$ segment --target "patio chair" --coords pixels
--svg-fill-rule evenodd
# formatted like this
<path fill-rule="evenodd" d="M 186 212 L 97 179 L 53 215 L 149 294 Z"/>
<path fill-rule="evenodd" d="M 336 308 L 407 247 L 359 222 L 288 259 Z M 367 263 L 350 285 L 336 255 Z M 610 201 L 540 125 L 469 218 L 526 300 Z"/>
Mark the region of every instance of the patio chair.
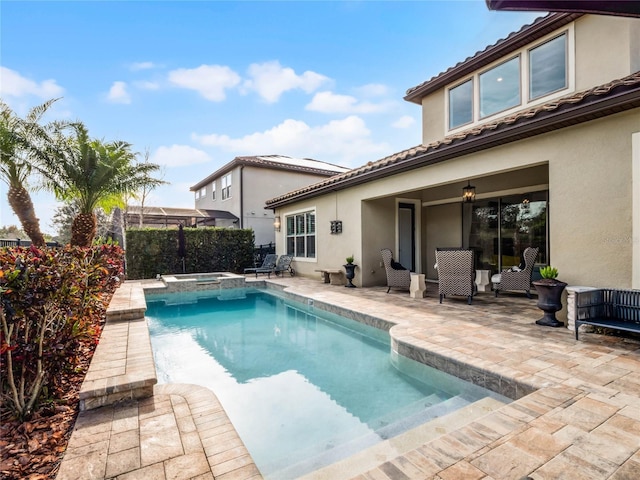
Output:
<path fill-rule="evenodd" d="M 472 250 L 462 249 L 448 249 L 444 250 L 436 249 L 436 257 L 439 285 L 439 299 L 440 303 L 448 295 L 466 296 L 468 304 L 471 305 L 474 292 L 474 254 Z"/>
<path fill-rule="evenodd" d="M 257 279 L 259 273 L 265 273 L 269 274 L 275 270 L 276 264 L 278 260 L 278 254 L 267 254 L 264 259 L 262 265 L 259 267 L 244 268 L 244 273 L 255 273 Z"/>
<path fill-rule="evenodd" d="M 293 255 L 281 255 L 278 260 L 275 267 L 274 267 L 273 271 L 277 276 L 282 273 L 284 276 L 284 272 L 288 271 L 291 276 L 295 276 L 295 270 L 291 267 L 291 263 L 293 259 Z M 269 277 L 270 279 L 270 274 Z"/>
<path fill-rule="evenodd" d="M 527 297 L 531 298 L 530 291 L 534 265 L 539 251 L 539 247 L 529 247 L 524 250 L 522 257 L 524 265 L 520 267 L 512 267 L 508 269 L 504 269 L 501 273 L 495 274 L 491 277 L 496 298 L 500 290 L 525 290 Z"/>
<path fill-rule="evenodd" d="M 388 294 L 391 288 L 395 288 L 409 290 L 411 282 L 411 275 L 409 270 L 408 270 L 400 264 L 394 261 L 392 255 L 392 250 L 385 248 L 381 250 L 382 258 L 386 273 L 388 290 L 387 291 Z"/>

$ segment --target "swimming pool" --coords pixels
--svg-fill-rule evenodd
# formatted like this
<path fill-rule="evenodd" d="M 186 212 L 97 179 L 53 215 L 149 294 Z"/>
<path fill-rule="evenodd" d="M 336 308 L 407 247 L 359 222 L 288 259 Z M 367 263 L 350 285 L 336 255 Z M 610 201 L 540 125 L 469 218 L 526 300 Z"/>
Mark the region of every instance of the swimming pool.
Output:
<path fill-rule="evenodd" d="M 215 392 L 258 467 L 265 478 L 281 479 L 294 478 L 332 463 L 415 427 L 433 418 L 465 406 L 487 396 L 499 397 L 486 390 L 408 359 L 391 355 L 388 333 L 267 292 L 247 289 L 229 300 L 186 293 L 147 297 L 147 315 L 159 382 L 200 384 Z"/>

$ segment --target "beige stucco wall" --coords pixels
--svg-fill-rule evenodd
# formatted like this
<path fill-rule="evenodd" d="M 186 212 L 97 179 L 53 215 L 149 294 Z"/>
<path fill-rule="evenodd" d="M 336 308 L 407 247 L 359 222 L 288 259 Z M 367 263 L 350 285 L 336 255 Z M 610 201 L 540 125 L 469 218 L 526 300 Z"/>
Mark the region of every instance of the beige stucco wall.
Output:
<path fill-rule="evenodd" d="M 586 15 L 575 21 L 576 67 L 576 90 L 580 91 L 609 82 L 613 79 L 621 78 L 637 71 L 638 58 L 632 55 L 637 47 L 635 43 L 640 27 L 640 19 L 606 16 Z"/>
<path fill-rule="evenodd" d="M 462 247 L 462 210 L 460 202 L 426 207 L 425 206 L 423 219 L 426 226 L 425 233 L 426 241 L 425 250 L 426 264 L 423 270 L 427 279 L 437 280 L 437 274 L 434 267 L 435 263 L 435 248 L 442 247 Z"/>
<path fill-rule="evenodd" d="M 469 178 L 479 185 L 485 176 L 548 164 L 549 199 L 550 262 L 559 269 L 561 279 L 571 284 L 630 288 L 632 280 L 632 133 L 640 131 L 640 115 L 637 109 L 590 122 L 400 174 L 299 203 L 280 210 L 281 215 L 297 209 L 317 207 L 318 258 L 297 266 L 299 273 L 313 275 L 313 268 L 335 268 L 342 264 L 346 255 L 353 253 L 363 267 L 357 271 L 356 284 L 364 286 L 381 283 L 381 278 L 375 266 L 380 247 L 389 246 L 391 231 L 395 236 L 395 198 L 422 193 L 426 198 L 429 188 L 455 182 L 457 191 Z M 432 229 L 440 228 L 444 219 L 435 217 L 436 225 L 430 224 L 429 209 L 422 209 L 424 229 L 420 241 L 424 262 L 430 259 L 427 247 Z M 329 235 L 329 221 L 336 218 L 336 196 L 338 200 L 338 219 L 343 220 L 344 234 Z M 277 242 L 279 254 L 284 252 L 284 235 Z M 536 186 L 540 175 L 533 175 L 529 183 Z M 494 187 L 498 190 L 510 188 L 507 184 Z M 484 192 L 478 189 L 478 194 L 492 195 L 490 191 Z"/>
<path fill-rule="evenodd" d="M 423 133 L 422 142 L 425 146 L 430 143 L 444 138 L 446 134 L 445 99 L 445 91 L 441 90 L 434 94 L 427 96 L 422 99 L 422 121 Z"/>

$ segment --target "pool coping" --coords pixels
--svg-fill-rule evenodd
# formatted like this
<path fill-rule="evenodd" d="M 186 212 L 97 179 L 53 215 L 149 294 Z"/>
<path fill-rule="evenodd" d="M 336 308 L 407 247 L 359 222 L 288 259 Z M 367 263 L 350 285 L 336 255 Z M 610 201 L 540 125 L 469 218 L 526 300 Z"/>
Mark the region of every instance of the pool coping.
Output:
<path fill-rule="evenodd" d="M 627 474 L 640 473 L 640 444 L 629 445 L 628 435 L 640 428 L 640 361 L 633 355 L 640 350 L 636 345 L 626 351 L 610 353 L 610 348 L 579 343 L 569 351 L 576 361 L 598 368 L 611 361 L 620 379 L 609 383 L 598 378 L 593 382 L 571 378 L 563 368 L 553 369 L 540 365 L 529 372 L 482 359 L 472 351 L 452 350 L 438 343 L 438 331 L 431 339 L 424 335 L 426 325 L 419 325 L 405 318 L 406 313 L 392 304 L 388 309 L 375 305 L 376 313 L 350 309 L 353 300 L 336 290 L 304 289 L 276 279 L 259 281 L 255 284 L 282 291 L 295 300 L 312 301 L 314 307 L 342 314 L 351 312 L 351 318 L 384 326 L 390 330 L 393 348 L 403 355 L 460 377 L 500 393 L 510 392 L 515 401 L 456 431 L 449 433 L 414 450 L 383 461 L 379 466 L 355 478 L 457 478 L 465 472 L 483 473 L 475 478 L 518 478 L 534 471 L 538 474 L 560 473 L 563 468 L 573 468 L 576 474 L 581 471 L 598 472 L 596 478 L 622 478 Z M 622 436 L 615 447 L 626 452 L 617 456 L 596 446 L 603 441 L 601 429 L 613 429 Z M 241 470 L 227 472 L 231 478 L 261 478 L 250 458 L 243 454 L 241 463 L 248 476 L 243 476 Z M 125 308 L 114 307 L 113 313 L 120 319 L 126 318 Z M 130 303 L 134 310 L 139 309 L 135 295 L 129 292 Z M 323 478 L 320 471 L 308 478 Z M 144 295 L 141 283 L 136 287 Z M 421 317 L 433 315 L 421 311 Z"/>

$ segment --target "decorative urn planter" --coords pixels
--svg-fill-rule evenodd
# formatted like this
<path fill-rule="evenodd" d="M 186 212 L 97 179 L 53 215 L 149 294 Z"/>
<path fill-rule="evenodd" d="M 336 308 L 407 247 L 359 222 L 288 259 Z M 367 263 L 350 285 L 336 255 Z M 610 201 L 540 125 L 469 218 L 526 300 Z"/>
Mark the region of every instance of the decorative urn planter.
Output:
<path fill-rule="evenodd" d="M 356 288 L 356 287 L 352 282 L 353 279 L 355 275 L 355 269 L 357 265 L 352 263 L 348 263 L 344 265 L 343 265 L 345 269 L 346 274 L 346 278 L 348 282 L 346 286 L 344 287 L 352 288 Z"/>
<path fill-rule="evenodd" d="M 567 285 L 567 283 L 551 278 L 543 278 L 543 279 L 532 282 L 538 293 L 538 301 L 537 306 L 544 312 L 544 316 L 534 323 L 545 326 L 556 327 L 564 326 L 564 323 L 556 319 L 555 313 L 563 308 L 561 300 L 562 293 Z"/>

